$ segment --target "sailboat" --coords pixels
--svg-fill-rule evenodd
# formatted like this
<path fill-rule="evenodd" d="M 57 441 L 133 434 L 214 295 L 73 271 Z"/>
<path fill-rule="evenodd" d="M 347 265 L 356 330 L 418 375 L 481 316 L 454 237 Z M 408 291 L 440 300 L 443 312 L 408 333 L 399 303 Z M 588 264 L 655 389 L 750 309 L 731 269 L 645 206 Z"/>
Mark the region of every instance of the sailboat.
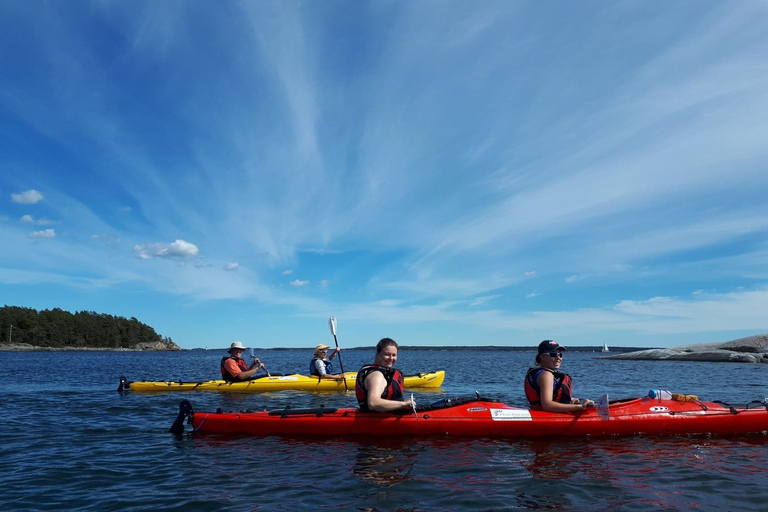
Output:
<path fill-rule="evenodd" d="M 605 342 L 603 348 L 602 347 L 602 352 L 609 352 L 609 349 L 607 345 L 607 342 Z"/>

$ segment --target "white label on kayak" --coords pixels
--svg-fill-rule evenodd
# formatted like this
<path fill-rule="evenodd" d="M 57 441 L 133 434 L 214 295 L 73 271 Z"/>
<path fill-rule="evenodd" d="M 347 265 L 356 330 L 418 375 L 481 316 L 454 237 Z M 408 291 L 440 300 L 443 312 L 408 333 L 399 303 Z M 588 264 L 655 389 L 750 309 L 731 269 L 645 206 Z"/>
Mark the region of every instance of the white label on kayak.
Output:
<path fill-rule="evenodd" d="M 523 409 L 491 409 L 491 415 L 493 420 L 498 421 L 533 421 L 529 410 Z"/>
<path fill-rule="evenodd" d="M 279 380 L 296 381 L 298 380 L 298 377 L 294 376 L 281 376 L 280 375 Z"/>

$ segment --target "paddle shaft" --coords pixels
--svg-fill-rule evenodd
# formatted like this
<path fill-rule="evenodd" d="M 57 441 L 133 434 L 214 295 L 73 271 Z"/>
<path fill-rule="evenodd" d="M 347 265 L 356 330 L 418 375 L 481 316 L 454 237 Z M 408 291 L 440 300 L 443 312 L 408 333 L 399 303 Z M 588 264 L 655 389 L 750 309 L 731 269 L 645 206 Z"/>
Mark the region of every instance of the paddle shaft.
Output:
<path fill-rule="evenodd" d="M 271 377 L 271 375 L 269 371 L 264 364 L 260 362 L 261 366 L 265 371 L 267 373 L 268 377 Z M 251 357 L 255 360 L 256 358 L 252 346 L 250 349 L 250 353 Z"/>
<path fill-rule="evenodd" d="M 338 352 L 337 355 L 339 360 L 339 364 L 343 377 L 345 388 L 348 392 L 348 387 L 346 379 L 346 376 L 344 371 L 340 352 Z M 339 347 L 339 343 L 338 345 L 337 337 L 335 333 L 333 333 L 333 335 L 335 343 L 337 350 Z"/>

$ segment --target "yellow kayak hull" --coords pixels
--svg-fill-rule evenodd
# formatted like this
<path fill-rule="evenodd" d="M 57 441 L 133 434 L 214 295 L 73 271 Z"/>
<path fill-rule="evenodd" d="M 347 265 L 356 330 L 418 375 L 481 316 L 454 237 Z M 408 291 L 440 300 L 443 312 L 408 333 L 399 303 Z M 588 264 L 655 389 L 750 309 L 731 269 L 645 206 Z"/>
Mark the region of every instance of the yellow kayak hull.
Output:
<path fill-rule="evenodd" d="M 126 389 L 138 392 L 177 391 L 211 391 L 244 393 L 251 392 L 264 392 L 290 390 L 311 391 L 345 391 L 345 385 L 343 380 L 320 379 L 313 377 L 297 374 L 292 375 L 266 376 L 253 380 L 229 383 L 223 380 L 216 380 L 196 382 L 137 381 L 133 382 L 121 380 L 119 391 Z M 441 370 L 434 372 L 422 373 L 404 376 L 404 384 L 406 388 L 437 388 L 441 386 L 445 376 L 445 372 Z M 347 387 L 352 391 L 355 385 L 356 373 L 346 372 L 346 379 Z"/>

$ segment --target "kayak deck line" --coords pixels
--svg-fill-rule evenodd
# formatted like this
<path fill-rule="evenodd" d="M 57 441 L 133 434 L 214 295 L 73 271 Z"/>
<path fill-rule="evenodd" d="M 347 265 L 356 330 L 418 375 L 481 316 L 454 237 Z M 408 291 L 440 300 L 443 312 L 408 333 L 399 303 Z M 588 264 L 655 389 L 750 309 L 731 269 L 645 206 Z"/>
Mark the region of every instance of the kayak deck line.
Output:
<path fill-rule="evenodd" d="M 513 407 L 493 399 L 483 398 L 476 392 L 475 396 L 450 398 L 400 413 L 367 413 L 355 408 L 328 408 L 324 407 L 231 412 L 222 411 L 195 413 L 189 401 L 183 400 L 179 406 L 179 413 L 170 431 L 179 434 L 185 430 L 184 423 L 192 426 L 193 433 L 265 436 L 376 436 L 383 432 L 398 436 L 502 437 L 507 438 L 578 437 L 594 437 L 684 435 L 725 435 L 768 434 L 768 403 L 755 401 L 741 407 L 716 402 L 661 400 L 646 397 L 617 400 L 609 403 L 610 415 L 603 419 L 593 407 L 578 412 L 552 413 L 536 408 Z"/>
<path fill-rule="evenodd" d="M 245 392 L 260 392 L 290 390 L 309 391 L 347 391 L 343 380 L 321 379 L 315 376 L 309 376 L 298 374 L 287 375 L 281 374 L 273 374 L 258 377 L 247 381 L 229 382 L 222 380 L 194 381 L 190 382 L 178 381 L 129 381 L 126 377 L 121 376 L 117 392 L 134 391 L 138 392 L 199 391 Z M 429 371 L 404 376 L 404 387 L 409 388 L 439 388 L 443 383 L 445 376 L 445 370 Z M 354 384 L 357 372 L 345 372 L 347 387 L 354 389 Z"/>

